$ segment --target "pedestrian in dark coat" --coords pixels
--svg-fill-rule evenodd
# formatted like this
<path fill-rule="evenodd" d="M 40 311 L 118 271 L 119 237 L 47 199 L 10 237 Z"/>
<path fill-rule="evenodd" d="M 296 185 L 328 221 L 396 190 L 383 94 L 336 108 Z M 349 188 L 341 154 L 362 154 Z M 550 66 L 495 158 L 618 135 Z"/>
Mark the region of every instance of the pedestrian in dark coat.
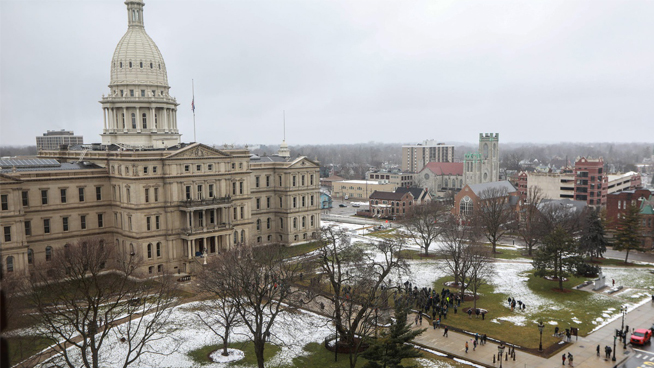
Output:
<path fill-rule="evenodd" d="M 470 309 L 472 308 L 468 309 L 467 313 L 469 316 L 470 319 L 472 314 L 472 309 Z"/>
<path fill-rule="evenodd" d="M 597 355 L 598 356 L 600 356 L 600 345 L 598 344 L 596 349 Z"/>
<path fill-rule="evenodd" d="M 566 358 L 566 354 L 564 352 L 562 355 L 562 365 L 565 365 Z"/>
<path fill-rule="evenodd" d="M 444 329 L 444 333 L 443 335 L 444 337 L 448 337 L 448 331 L 449 329 L 446 325 Z"/>

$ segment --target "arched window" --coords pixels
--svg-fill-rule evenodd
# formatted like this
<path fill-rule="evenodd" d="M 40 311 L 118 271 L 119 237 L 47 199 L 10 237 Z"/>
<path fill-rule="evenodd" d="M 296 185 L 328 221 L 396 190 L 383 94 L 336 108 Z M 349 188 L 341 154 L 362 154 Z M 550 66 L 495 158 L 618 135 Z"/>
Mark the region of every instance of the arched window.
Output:
<path fill-rule="evenodd" d="M 135 249 L 133 243 L 130 243 L 130 255 L 132 256 L 136 255 Z"/>
<path fill-rule="evenodd" d="M 132 68 L 132 63 L 130 60 L 129 64 L 129 68 Z"/>
<path fill-rule="evenodd" d="M 123 66 L 122 60 L 120 63 L 120 68 L 124 67 Z"/>
<path fill-rule="evenodd" d="M 271 218 L 267 218 L 267 229 L 270 229 L 271 227 Z"/>
<path fill-rule="evenodd" d="M 27 254 L 28 260 L 28 264 L 33 264 L 33 251 L 32 249 L 28 249 Z"/>
<path fill-rule="evenodd" d="M 460 214 L 464 216 L 468 216 L 472 214 L 473 210 L 473 203 L 472 199 L 468 196 L 465 196 L 460 202 Z"/>
<path fill-rule="evenodd" d="M 234 244 L 237 244 L 238 242 L 238 231 L 235 231 L 233 236 L 234 240 Z"/>
<path fill-rule="evenodd" d="M 142 125 L 143 129 L 147 129 L 147 120 L 146 113 L 143 113 L 142 116 Z"/>
<path fill-rule="evenodd" d="M 6 266 L 7 272 L 13 272 L 14 270 L 14 257 L 12 256 L 8 256 L 6 259 Z"/>
<path fill-rule="evenodd" d="M 137 128 L 136 123 L 136 117 L 135 113 L 132 113 L 131 115 L 132 125 L 132 129 L 136 129 Z"/>
<path fill-rule="evenodd" d="M 152 245 L 150 242 L 147 246 L 147 256 L 148 258 L 152 258 Z"/>
<path fill-rule="evenodd" d="M 157 129 L 158 127 L 158 117 L 156 113 L 154 115 L 154 129 Z"/>
<path fill-rule="evenodd" d="M 153 69 L 153 63 L 150 63 L 150 68 Z"/>
<path fill-rule="evenodd" d="M 51 261 L 52 257 L 52 248 L 51 246 L 47 246 L 45 250 L 45 253 L 46 261 Z"/>
<path fill-rule="evenodd" d="M 160 242 L 159 241 L 156 245 L 156 255 L 157 257 L 161 257 L 161 253 L 162 243 Z"/>
<path fill-rule="evenodd" d="M 450 180 L 446 179 L 444 181 L 444 187 L 447 188 L 449 187 L 449 181 Z"/>
<path fill-rule="evenodd" d="M 245 230 L 241 230 L 241 233 L 240 242 L 244 244 L 245 242 Z"/>

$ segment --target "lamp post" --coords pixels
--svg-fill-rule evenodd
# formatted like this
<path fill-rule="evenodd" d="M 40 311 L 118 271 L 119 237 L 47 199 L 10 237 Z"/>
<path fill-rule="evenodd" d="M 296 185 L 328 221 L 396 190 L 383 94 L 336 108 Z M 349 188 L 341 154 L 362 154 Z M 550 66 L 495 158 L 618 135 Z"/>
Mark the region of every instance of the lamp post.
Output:
<path fill-rule="evenodd" d="M 616 362 L 616 346 L 617 334 L 618 332 L 616 328 L 614 339 L 613 352 L 612 361 Z"/>
<path fill-rule="evenodd" d="M 625 305 L 623 306 L 622 306 L 620 310 L 622 314 L 622 329 L 621 327 L 623 342 L 623 349 L 626 349 L 626 344 L 627 331 L 624 330 L 624 323 L 627 311 L 627 306 Z"/>
<path fill-rule="evenodd" d="M 503 344 L 503 343 L 500 342 L 500 345 L 498 346 L 499 360 L 500 364 L 500 368 L 502 368 L 503 354 L 505 347 Z"/>
<path fill-rule="evenodd" d="M 544 327 L 544 325 L 542 322 L 542 320 L 540 320 L 538 325 L 538 329 L 540 334 L 539 351 L 543 352 L 542 343 L 542 335 Z"/>

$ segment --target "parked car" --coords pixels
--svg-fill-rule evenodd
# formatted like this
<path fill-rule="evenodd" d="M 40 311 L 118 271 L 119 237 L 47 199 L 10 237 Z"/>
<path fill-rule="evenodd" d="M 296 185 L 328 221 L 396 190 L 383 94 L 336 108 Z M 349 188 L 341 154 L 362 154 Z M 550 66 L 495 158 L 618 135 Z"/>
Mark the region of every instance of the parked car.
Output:
<path fill-rule="evenodd" d="M 352 207 L 360 207 L 360 204 L 356 203 L 354 203 L 353 202 Z"/>
<path fill-rule="evenodd" d="M 342 203 L 343 204 L 339 204 L 339 207 L 347 207 L 347 205 Z"/>
<path fill-rule="evenodd" d="M 651 340 L 652 335 L 652 331 L 648 329 L 636 329 L 631 336 L 630 342 L 633 344 L 642 345 L 643 345 Z"/>

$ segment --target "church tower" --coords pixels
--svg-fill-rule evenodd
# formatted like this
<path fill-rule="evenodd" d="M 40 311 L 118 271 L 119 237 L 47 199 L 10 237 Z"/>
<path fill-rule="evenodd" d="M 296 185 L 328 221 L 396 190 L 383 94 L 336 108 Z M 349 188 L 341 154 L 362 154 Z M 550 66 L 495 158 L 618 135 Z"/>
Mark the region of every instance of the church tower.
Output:
<path fill-rule="evenodd" d="M 176 112 L 178 104 L 175 98 L 170 96 L 165 62 L 157 46 L 144 29 L 143 0 L 127 0 L 128 29 L 116 47 L 111 64 L 111 76 L 109 86 L 109 95 L 103 96 L 100 102 L 103 108 L 104 126 L 102 137 L 102 144 L 119 144 L 127 147 L 162 148 L 173 146 L 181 142 L 177 124 Z"/>
<path fill-rule="evenodd" d="M 468 153 L 464 155 L 464 184 L 478 184 L 499 181 L 499 133 L 479 133 L 479 148 L 477 152 L 473 153 Z"/>

